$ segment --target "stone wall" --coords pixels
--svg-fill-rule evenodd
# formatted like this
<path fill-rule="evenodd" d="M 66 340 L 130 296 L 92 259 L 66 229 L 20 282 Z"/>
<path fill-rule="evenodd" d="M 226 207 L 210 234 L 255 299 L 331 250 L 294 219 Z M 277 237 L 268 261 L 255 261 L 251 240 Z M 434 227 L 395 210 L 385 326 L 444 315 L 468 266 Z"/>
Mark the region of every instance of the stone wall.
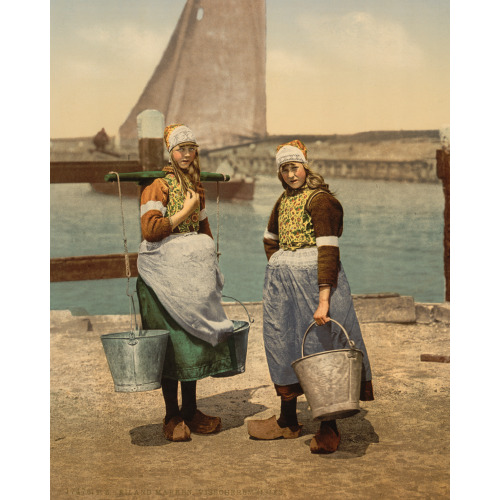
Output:
<path fill-rule="evenodd" d="M 389 180 L 408 182 L 439 183 L 436 173 L 436 160 L 419 160 L 397 161 L 374 160 L 330 159 L 315 159 L 311 164 L 315 171 L 325 177 L 356 179 Z M 204 155 L 202 161 L 204 171 L 216 171 L 222 165 L 229 165 L 232 169 L 236 166 L 238 170 L 255 175 L 275 175 L 276 171 L 274 160 L 266 156 L 254 156 L 229 152 Z"/>

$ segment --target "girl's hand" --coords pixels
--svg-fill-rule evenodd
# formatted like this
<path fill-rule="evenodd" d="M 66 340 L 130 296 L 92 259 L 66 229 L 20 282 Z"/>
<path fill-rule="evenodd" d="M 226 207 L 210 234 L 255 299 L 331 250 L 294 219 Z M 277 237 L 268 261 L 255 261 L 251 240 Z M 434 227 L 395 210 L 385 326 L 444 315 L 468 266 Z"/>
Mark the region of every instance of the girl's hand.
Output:
<path fill-rule="evenodd" d="M 180 224 L 188 218 L 196 209 L 199 206 L 200 200 L 199 194 L 190 189 L 189 189 L 185 200 L 182 209 L 174 214 L 174 215 L 169 217 L 169 219 L 172 230 L 176 228 Z"/>
<path fill-rule="evenodd" d="M 317 325 L 323 325 L 330 321 L 329 315 L 330 297 L 331 286 L 320 286 L 319 295 L 319 303 L 316 311 L 313 316 L 315 321 Z"/>
<path fill-rule="evenodd" d="M 313 316 L 315 321 L 317 325 L 323 325 L 329 322 L 330 319 L 328 314 L 329 312 L 329 303 L 327 302 L 320 302 L 316 311 Z"/>
<path fill-rule="evenodd" d="M 183 211 L 186 215 L 186 217 L 193 213 L 199 206 L 200 198 L 199 194 L 192 190 L 193 189 L 188 189 L 188 194 L 187 192 L 186 198 L 183 205 Z"/>

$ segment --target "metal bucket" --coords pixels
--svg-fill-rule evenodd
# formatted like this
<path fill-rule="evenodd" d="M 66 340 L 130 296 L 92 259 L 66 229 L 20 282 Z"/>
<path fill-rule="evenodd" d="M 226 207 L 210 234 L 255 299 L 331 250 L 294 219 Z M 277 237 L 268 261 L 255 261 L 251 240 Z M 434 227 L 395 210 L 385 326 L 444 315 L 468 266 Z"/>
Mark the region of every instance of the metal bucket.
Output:
<path fill-rule="evenodd" d="M 116 172 L 110 172 L 116 176 L 120 201 L 124 242 L 125 272 L 127 279 L 127 293 L 130 305 L 130 331 L 106 334 L 101 336 L 101 340 L 114 383 L 115 392 L 137 392 L 153 390 L 161 387 L 162 370 L 169 336 L 167 330 L 143 330 L 138 327 L 136 310 L 133 295 L 129 290 L 131 273 L 125 230 L 120 179 L 120 175 Z M 135 329 L 132 322 L 133 318 L 135 322 Z"/>
<path fill-rule="evenodd" d="M 228 377 L 240 374 L 245 372 L 248 341 L 248 337 L 250 326 L 254 321 L 250 316 L 246 308 L 243 303 L 232 297 L 224 296 L 222 297 L 231 298 L 240 303 L 245 310 L 248 316 L 248 321 L 232 320 L 234 326 L 234 330 L 231 335 L 227 340 L 231 355 L 235 360 L 237 367 L 236 369 L 213 375 L 214 378 Z"/>
<path fill-rule="evenodd" d="M 316 323 L 312 323 L 305 332 L 302 344 L 302 358 L 292 362 L 292 366 L 298 378 L 311 409 L 313 420 L 328 420 L 344 418 L 354 415 L 360 411 L 359 401 L 361 380 L 363 353 L 355 348 L 355 344 L 349 337 L 344 327 L 332 318 L 331 321 L 339 325 L 346 336 L 351 348 L 327 351 L 304 356 L 304 348 L 306 337 L 310 330 Z"/>
<path fill-rule="evenodd" d="M 136 392 L 154 390 L 161 387 L 161 379 L 168 338 L 168 332 L 164 330 L 139 330 L 137 337 L 133 331 L 114 333 L 102 335 L 101 339 L 114 383 L 115 392 Z"/>

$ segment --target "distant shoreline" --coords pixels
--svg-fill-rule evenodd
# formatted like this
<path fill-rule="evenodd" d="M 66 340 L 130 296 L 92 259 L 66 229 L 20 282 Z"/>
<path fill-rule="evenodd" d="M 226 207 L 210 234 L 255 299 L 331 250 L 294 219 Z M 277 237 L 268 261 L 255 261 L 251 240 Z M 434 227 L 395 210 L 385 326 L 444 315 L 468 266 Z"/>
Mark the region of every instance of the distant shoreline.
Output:
<path fill-rule="evenodd" d="M 277 145 L 299 137 L 306 145 L 313 168 L 323 176 L 354 179 L 392 180 L 408 182 L 439 183 L 436 172 L 436 151 L 441 149 L 439 130 L 430 130 L 371 131 L 349 134 L 310 135 L 306 134 L 296 135 L 289 134 L 271 135 L 253 140 L 249 138 L 242 138 L 242 143 L 212 150 L 200 149 L 204 170 L 214 172 L 226 168 L 252 175 L 275 175 L 274 158 Z M 119 160 L 138 160 L 138 149 L 136 140 L 128 141 L 117 146 L 115 137 L 110 137 L 109 154 L 97 153 L 92 142 L 93 137 L 50 139 L 50 161 L 109 161 L 111 154 Z"/>
<path fill-rule="evenodd" d="M 275 142 L 292 140 L 294 138 L 299 138 L 305 142 L 309 142 L 318 140 L 342 142 L 367 142 L 375 140 L 391 140 L 420 137 L 439 140 L 439 129 L 424 129 L 422 130 L 392 130 L 366 131 L 348 134 L 269 134 L 263 137 L 253 139 L 247 138 L 240 145 L 230 145 L 226 147 L 211 150 L 211 152 L 229 148 L 261 142 Z M 93 135 L 89 136 L 84 136 L 55 138 L 51 137 L 49 141 L 62 142 L 92 141 Z M 114 135 L 110 137 L 114 140 Z"/>

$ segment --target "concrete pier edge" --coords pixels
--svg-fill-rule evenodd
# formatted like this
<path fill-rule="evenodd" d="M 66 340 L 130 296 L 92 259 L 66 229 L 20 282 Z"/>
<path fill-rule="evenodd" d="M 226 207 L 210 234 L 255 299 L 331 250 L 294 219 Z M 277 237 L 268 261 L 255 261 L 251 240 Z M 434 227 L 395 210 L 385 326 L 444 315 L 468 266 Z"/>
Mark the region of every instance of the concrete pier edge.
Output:
<path fill-rule="evenodd" d="M 450 302 L 436 303 L 418 303 L 410 296 L 404 296 L 394 293 L 376 293 L 374 294 L 359 294 L 353 295 L 354 306 L 360 323 L 391 323 L 410 324 L 414 323 L 427 324 L 438 322 L 446 324 L 450 323 Z M 130 325 L 130 314 L 116 315 L 91 315 L 82 309 L 75 314 L 70 310 L 50 310 L 50 328 L 69 327 L 68 323 L 72 323 L 71 328 L 79 332 L 93 331 L 93 324 L 106 323 L 110 325 L 114 324 L 126 328 Z M 256 301 L 254 302 L 223 302 L 225 309 L 240 308 L 244 314 L 241 304 L 248 306 L 257 306 L 263 302 Z"/>

